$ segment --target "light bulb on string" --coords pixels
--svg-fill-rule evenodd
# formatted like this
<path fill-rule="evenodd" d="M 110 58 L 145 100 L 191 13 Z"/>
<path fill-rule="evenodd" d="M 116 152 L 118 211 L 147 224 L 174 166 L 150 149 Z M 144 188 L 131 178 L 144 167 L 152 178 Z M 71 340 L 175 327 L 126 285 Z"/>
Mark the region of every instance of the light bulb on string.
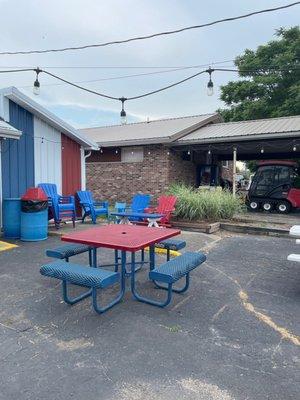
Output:
<path fill-rule="evenodd" d="M 151 151 L 148 151 L 148 155 L 151 155 Z"/>
<path fill-rule="evenodd" d="M 125 97 L 121 97 L 119 100 L 121 101 L 122 105 L 122 111 L 121 109 L 120 116 L 121 124 L 124 125 L 127 123 L 127 117 L 126 113 L 124 109 L 124 104 L 127 99 Z"/>
<path fill-rule="evenodd" d="M 262 155 L 264 152 L 264 148 L 262 147 L 260 151 Z"/>
<path fill-rule="evenodd" d="M 189 151 L 188 149 L 187 154 L 190 155 L 191 153 L 190 149 Z"/>
<path fill-rule="evenodd" d="M 208 96 L 212 96 L 214 93 L 214 85 L 211 78 L 212 72 L 215 70 L 210 67 L 206 71 L 209 75 L 209 82 L 207 84 L 207 94 Z"/>
<path fill-rule="evenodd" d="M 100 148 L 100 153 L 103 154 L 103 150 L 104 149 Z"/>
<path fill-rule="evenodd" d="M 35 69 L 36 75 L 36 80 L 34 81 L 33 90 L 33 94 L 38 95 L 40 94 L 40 83 L 38 79 L 38 76 L 41 71 L 38 67 Z"/>
<path fill-rule="evenodd" d="M 209 148 L 208 152 L 208 155 L 211 155 L 211 150 Z"/>
<path fill-rule="evenodd" d="M 115 151 L 115 154 L 119 154 L 117 153 L 119 152 L 117 148 Z"/>
<path fill-rule="evenodd" d="M 297 148 L 295 144 L 294 143 L 293 150 L 294 152 L 297 151 Z"/>

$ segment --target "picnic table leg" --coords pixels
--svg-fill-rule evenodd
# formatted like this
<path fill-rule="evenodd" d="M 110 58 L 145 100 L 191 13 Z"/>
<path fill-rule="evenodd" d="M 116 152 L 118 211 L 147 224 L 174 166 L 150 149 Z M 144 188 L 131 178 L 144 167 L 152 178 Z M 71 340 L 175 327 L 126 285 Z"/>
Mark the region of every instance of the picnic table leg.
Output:
<path fill-rule="evenodd" d="M 149 250 L 150 266 L 150 270 L 153 270 L 155 267 L 155 245 L 151 245 L 149 246 Z"/>
<path fill-rule="evenodd" d="M 129 225 L 133 225 L 132 224 L 129 219 L 128 217 L 124 216 L 125 217 L 121 217 L 119 224 Z"/>
<path fill-rule="evenodd" d="M 118 270 L 119 258 L 118 254 L 118 250 L 114 250 L 115 256 L 115 272 L 119 271 Z"/>
<path fill-rule="evenodd" d="M 97 249 L 98 248 L 94 247 L 92 249 L 92 264 L 91 266 L 95 268 L 97 268 Z"/>
<path fill-rule="evenodd" d="M 124 296 L 125 290 L 125 283 L 126 261 L 126 252 L 122 250 L 121 255 L 121 268 L 120 285 L 120 289 L 119 293 L 116 298 L 107 305 L 103 307 L 98 306 L 97 295 L 97 289 L 95 288 L 92 289 L 92 295 L 93 307 L 96 312 L 100 314 L 104 313 L 106 311 L 111 308 L 122 300 Z"/>
<path fill-rule="evenodd" d="M 148 219 L 148 227 L 155 227 L 159 228 L 160 227 L 157 221 L 159 221 L 159 219 L 149 218 Z"/>
<path fill-rule="evenodd" d="M 139 301 L 148 304 L 160 307 L 164 307 L 168 305 L 170 302 L 172 298 L 172 284 L 168 284 L 168 292 L 166 300 L 161 302 L 144 297 L 138 294 L 135 287 L 135 254 L 133 251 L 131 259 L 131 290 L 134 298 Z"/>

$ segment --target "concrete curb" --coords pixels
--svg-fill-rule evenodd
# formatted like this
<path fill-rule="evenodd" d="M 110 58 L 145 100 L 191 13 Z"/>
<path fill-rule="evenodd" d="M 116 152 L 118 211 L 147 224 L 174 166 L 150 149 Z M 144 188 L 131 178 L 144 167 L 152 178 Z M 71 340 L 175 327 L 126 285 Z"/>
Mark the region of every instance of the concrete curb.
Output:
<path fill-rule="evenodd" d="M 241 225 L 230 223 L 225 223 L 221 222 L 220 224 L 220 228 L 224 230 L 237 233 L 250 234 L 261 235 L 270 236 L 283 237 L 285 238 L 289 237 L 289 230 L 287 229 L 280 228 L 262 227 L 245 225 Z"/>

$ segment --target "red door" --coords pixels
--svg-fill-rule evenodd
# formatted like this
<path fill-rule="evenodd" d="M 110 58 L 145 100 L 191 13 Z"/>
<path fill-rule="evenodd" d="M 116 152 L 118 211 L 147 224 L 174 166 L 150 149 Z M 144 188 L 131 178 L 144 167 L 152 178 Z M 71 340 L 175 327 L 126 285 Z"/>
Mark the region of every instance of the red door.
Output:
<path fill-rule="evenodd" d="M 65 135 L 61 133 L 62 149 L 62 195 L 75 195 L 77 190 L 81 190 L 81 158 L 80 145 Z M 77 213 L 81 209 L 77 207 Z"/>

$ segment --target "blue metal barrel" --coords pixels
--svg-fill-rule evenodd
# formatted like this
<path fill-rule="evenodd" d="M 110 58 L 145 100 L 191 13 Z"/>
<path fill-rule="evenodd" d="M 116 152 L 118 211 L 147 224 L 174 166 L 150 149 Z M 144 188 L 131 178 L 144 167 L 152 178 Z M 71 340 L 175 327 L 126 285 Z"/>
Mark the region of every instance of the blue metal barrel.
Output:
<path fill-rule="evenodd" d="M 48 209 L 37 212 L 25 212 L 21 211 L 21 241 L 37 241 L 46 240 L 48 236 Z"/>
<path fill-rule="evenodd" d="M 20 223 L 21 203 L 21 199 L 17 198 L 4 198 L 3 201 L 3 214 L 2 212 L 3 220 L 3 227 L 4 237 L 7 238 L 16 239 L 20 238 Z"/>

